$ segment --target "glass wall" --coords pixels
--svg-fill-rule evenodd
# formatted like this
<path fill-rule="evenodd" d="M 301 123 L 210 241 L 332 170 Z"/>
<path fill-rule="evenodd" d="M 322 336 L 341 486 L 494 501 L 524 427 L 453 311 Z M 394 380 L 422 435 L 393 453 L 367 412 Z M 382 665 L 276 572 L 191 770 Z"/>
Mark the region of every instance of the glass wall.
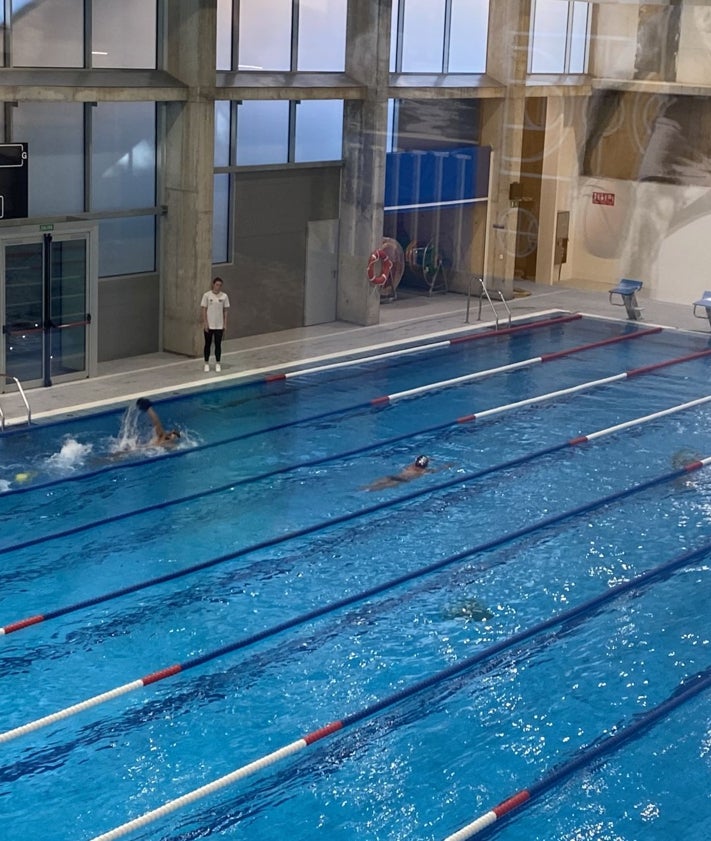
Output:
<path fill-rule="evenodd" d="M 17 67 L 66 67 L 156 68 L 157 0 L 45 0 L 38 3 L 31 0 L 11 0 L 9 26 L 12 47 L 11 54 L 5 56 L 5 65 Z M 85 33 L 89 27 L 92 33 L 86 35 L 90 43 L 85 43 Z"/>
<path fill-rule="evenodd" d="M 81 212 L 126 211 L 127 216 L 100 220 L 100 276 L 155 271 L 155 216 L 132 216 L 136 210 L 154 208 L 156 204 L 156 108 L 154 103 L 103 102 L 93 106 L 76 103 L 39 103 L 29 102 L 12 109 L 11 142 L 27 142 L 29 161 L 29 216 L 63 216 Z M 84 182 L 88 168 L 89 183 Z"/>
<path fill-rule="evenodd" d="M 28 193 L 29 215 L 37 216 L 74 213 L 84 211 L 84 105 L 76 103 L 31 103 L 18 103 L 17 108 L 12 109 L 13 137 L 14 142 L 27 142 L 31 164 L 28 168 L 29 178 Z M 52 190 L 47 189 L 48 184 L 52 184 Z"/>
<path fill-rule="evenodd" d="M 587 41 L 590 4 L 581 0 L 535 0 L 531 29 L 530 72 L 538 74 L 565 73 L 585 73 L 587 68 Z"/>
<path fill-rule="evenodd" d="M 484 73 L 486 69 L 486 59 L 488 32 L 489 0 L 393 0 L 390 72 L 407 73 Z"/>
<path fill-rule="evenodd" d="M 340 72 L 345 68 L 345 44 L 347 0 L 226 0 L 217 0 L 217 70 Z M 237 50 L 234 43 L 234 32 L 239 32 Z"/>
<path fill-rule="evenodd" d="M 156 68 L 156 43 L 157 29 L 156 0 L 92 0 L 91 66 L 96 67 L 119 68 Z"/>

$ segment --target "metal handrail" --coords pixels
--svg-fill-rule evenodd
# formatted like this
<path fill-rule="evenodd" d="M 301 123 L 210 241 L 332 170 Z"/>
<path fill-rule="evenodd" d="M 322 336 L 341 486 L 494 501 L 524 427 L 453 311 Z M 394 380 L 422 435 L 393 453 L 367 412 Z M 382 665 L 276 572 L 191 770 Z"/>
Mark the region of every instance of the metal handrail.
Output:
<path fill-rule="evenodd" d="M 472 281 L 477 280 L 481 286 L 481 293 L 479 296 L 479 302 L 477 320 L 481 320 L 482 305 L 484 296 L 488 302 L 494 316 L 495 322 L 495 328 L 499 329 L 499 315 L 486 287 L 484 277 L 475 275 L 469 278 L 466 314 L 466 323 L 470 323 L 470 302 L 472 291 Z M 511 311 L 502 293 L 499 289 L 498 294 L 505 307 L 508 317 L 508 326 L 511 327 Z"/>
<path fill-rule="evenodd" d="M 27 422 L 29 426 L 31 423 L 31 410 L 24 390 L 18 378 L 12 375 L 5 373 L 0 373 L 0 377 L 3 377 L 7 379 L 11 379 L 15 382 L 27 412 Z M 5 415 L 0 406 L 0 431 L 4 431 L 5 427 Z"/>

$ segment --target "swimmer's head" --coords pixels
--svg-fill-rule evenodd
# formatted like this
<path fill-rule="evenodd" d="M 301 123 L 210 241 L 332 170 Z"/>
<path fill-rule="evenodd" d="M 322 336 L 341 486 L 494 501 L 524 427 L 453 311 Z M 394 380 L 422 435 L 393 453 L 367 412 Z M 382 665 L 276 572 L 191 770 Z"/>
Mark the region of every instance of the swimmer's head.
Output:
<path fill-rule="evenodd" d="M 426 469 L 429 464 L 429 457 L 423 455 L 419 455 L 415 461 L 415 466 L 421 469 Z"/>
<path fill-rule="evenodd" d="M 181 436 L 180 432 L 178 429 L 174 429 L 167 433 L 166 438 L 168 440 L 175 440 L 180 438 Z"/>
<path fill-rule="evenodd" d="M 32 474 L 28 472 L 21 472 L 16 474 L 14 478 L 16 483 L 20 484 L 24 483 L 28 481 L 32 478 Z"/>

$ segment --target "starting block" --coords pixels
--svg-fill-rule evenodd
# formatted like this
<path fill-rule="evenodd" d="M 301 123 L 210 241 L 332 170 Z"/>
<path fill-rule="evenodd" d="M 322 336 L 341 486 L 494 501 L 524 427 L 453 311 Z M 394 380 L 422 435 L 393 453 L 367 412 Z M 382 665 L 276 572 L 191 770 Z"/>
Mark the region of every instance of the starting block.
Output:
<path fill-rule="evenodd" d="M 642 309 L 639 305 L 636 298 L 636 293 L 642 288 L 643 282 L 624 278 L 619 281 L 617 286 L 609 291 L 609 297 L 610 303 L 616 306 L 625 306 L 629 320 L 639 320 L 641 317 Z M 619 296 L 621 301 L 613 300 L 615 295 Z"/>
<path fill-rule="evenodd" d="M 706 290 L 703 294 L 702 298 L 694 302 L 693 307 L 693 315 L 698 318 L 707 318 L 711 325 L 711 290 Z M 704 312 L 700 314 L 696 311 L 703 308 Z"/>

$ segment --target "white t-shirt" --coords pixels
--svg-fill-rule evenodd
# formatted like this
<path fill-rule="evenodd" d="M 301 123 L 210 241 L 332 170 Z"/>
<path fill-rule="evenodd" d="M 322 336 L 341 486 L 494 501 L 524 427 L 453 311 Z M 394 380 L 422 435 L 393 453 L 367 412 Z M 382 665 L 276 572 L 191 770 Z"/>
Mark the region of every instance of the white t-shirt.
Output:
<path fill-rule="evenodd" d="M 230 307 L 229 298 L 225 292 L 215 293 L 211 290 L 203 294 L 201 302 L 201 308 L 207 309 L 207 320 L 208 328 L 213 330 L 224 329 L 224 311 Z"/>

